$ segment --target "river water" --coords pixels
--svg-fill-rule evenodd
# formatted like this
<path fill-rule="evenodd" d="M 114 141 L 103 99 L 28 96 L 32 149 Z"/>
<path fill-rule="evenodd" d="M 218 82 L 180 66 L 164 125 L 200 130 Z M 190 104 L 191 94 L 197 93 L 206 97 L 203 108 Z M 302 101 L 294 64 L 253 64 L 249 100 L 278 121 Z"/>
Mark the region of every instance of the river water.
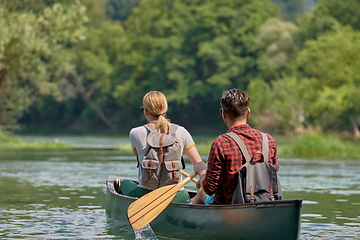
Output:
<path fill-rule="evenodd" d="M 135 235 L 131 228 L 119 227 L 116 222 L 106 216 L 105 209 L 105 195 L 106 189 L 105 182 L 107 175 L 117 175 L 125 177 L 136 178 L 137 172 L 135 158 L 127 153 L 116 150 L 103 150 L 114 146 L 128 143 L 127 138 L 115 137 L 63 137 L 58 140 L 72 144 L 82 149 L 70 150 L 18 150 L 14 151 L 0 150 L 0 239 L 135 239 Z M 303 200 L 301 223 L 301 239 L 360 239 L 360 160 L 332 159 L 287 159 L 279 157 L 281 167 L 279 173 L 282 185 L 284 198 L 289 199 L 298 198 Z M 22 137 L 27 141 L 37 140 L 54 141 L 53 137 L 29 137 Z M 186 186 L 195 190 L 195 184 L 190 182 Z M 191 172 L 191 167 L 187 167 L 186 171 Z M 158 239 L 167 239 L 159 236 Z"/>

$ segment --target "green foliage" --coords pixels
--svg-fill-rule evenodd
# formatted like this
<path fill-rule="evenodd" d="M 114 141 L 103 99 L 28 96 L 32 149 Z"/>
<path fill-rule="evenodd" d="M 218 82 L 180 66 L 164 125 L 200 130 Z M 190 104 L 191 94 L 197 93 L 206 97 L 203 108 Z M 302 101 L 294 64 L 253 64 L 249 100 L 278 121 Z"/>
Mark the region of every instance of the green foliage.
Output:
<path fill-rule="evenodd" d="M 15 124 L 18 118 L 31 106 L 31 111 L 21 122 L 27 124 L 39 124 L 36 126 L 86 128 L 106 125 L 112 129 L 119 128 L 124 131 L 146 121 L 139 110 L 143 95 L 149 90 L 160 90 L 167 95 L 170 107 L 168 113 L 171 119 L 193 131 L 216 130 L 224 127 L 217 110 L 222 92 L 235 87 L 248 91 L 251 97 L 251 114 L 248 123 L 263 130 L 274 133 L 300 133 L 310 129 L 316 129 L 345 131 L 356 130 L 360 120 L 359 94 L 359 45 L 358 16 L 348 12 L 356 12 L 359 4 L 353 0 L 339 2 L 334 0 L 321 1 L 316 9 L 304 17 L 299 15 L 295 24 L 279 19 L 279 8 L 269 0 L 220 0 L 206 1 L 124 0 L 118 1 L 82 0 L 83 6 L 70 0 L 47 0 L 2 0 L 0 10 L 0 41 L 0 125 L 7 128 Z M 302 3 L 298 0 L 273 0 L 278 4 L 284 4 L 281 9 L 291 13 L 291 19 L 303 10 L 288 8 Z"/>
<path fill-rule="evenodd" d="M 0 143 L 15 143 L 15 144 L 20 142 L 20 140 L 14 137 L 10 137 L 7 135 L 0 129 Z"/>
<path fill-rule="evenodd" d="M 345 157 L 356 158 L 360 157 L 360 152 L 358 147 L 351 142 L 347 142 L 341 139 L 335 134 L 324 135 L 320 134 L 315 134 L 311 135 L 303 135 L 301 136 L 291 144 L 283 145 L 278 148 L 279 155 L 283 156 L 306 157 Z"/>
<path fill-rule="evenodd" d="M 348 0 L 344 1 L 332 0 L 321 0 L 314 13 L 316 15 L 324 16 L 328 16 L 332 17 L 338 21 L 343 25 L 348 25 L 352 26 L 355 30 L 360 30 L 360 17 L 358 13 L 359 13 L 360 9 L 360 2 L 357 0 Z"/>
<path fill-rule="evenodd" d="M 212 144 L 213 138 L 211 141 L 210 139 L 206 141 L 202 141 L 196 144 L 196 147 L 198 151 L 201 155 L 205 155 L 207 157 L 210 151 L 210 149 Z M 206 159 L 202 159 L 205 161 L 207 161 L 207 158 L 204 158 Z"/>
<path fill-rule="evenodd" d="M 82 39 L 84 30 L 82 24 L 86 21 L 85 10 L 80 4 L 74 4 L 65 9 L 60 4 L 56 4 L 51 7 L 45 9 L 41 14 L 35 15 L 34 13 L 25 11 L 21 12 L 12 11 L 0 5 L 0 50 L 0 124 L 5 128 L 12 128 L 16 123 L 17 119 L 32 103 L 38 99 L 39 94 L 57 94 L 56 82 L 49 80 L 54 80 L 62 73 L 70 70 L 69 58 L 62 46 L 69 43 L 75 43 Z"/>
<path fill-rule="evenodd" d="M 266 50 L 257 60 L 259 67 L 265 79 L 270 77 L 273 78 L 278 78 L 281 72 L 286 66 L 294 57 L 297 52 L 298 48 L 298 36 L 299 30 L 297 26 L 290 22 L 285 22 L 279 19 L 273 18 L 265 22 L 261 27 L 260 32 L 256 38 L 256 43 L 260 46 L 264 47 Z"/>
<path fill-rule="evenodd" d="M 206 108 L 204 104 L 218 106 L 219 99 L 224 90 L 234 87 L 246 88 L 250 78 L 259 75 L 256 62 L 260 49 L 254 42 L 260 27 L 267 19 L 278 16 L 278 8 L 269 1 L 263 0 L 247 1 L 243 0 L 211 1 L 173 1 L 155 0 L 153 1 L 142 1 L 139 6 L 133 9 L 133 13 L 126 23 L 126 37 L 131 40 L 121 62 L 121 80 L 117 85 L 113 94 L 118 104 L 128 115 L 119 117 L 126 121 L 132 116 L 132 107 L 141 104 L 141 98 L 147 91 L 156 89 L 164 92 L 170 103 L 175 108 L 172 115 L 177 119 L 184 119 L 189 118 L 191 112 L 197 112 Z M 181 111 L 187 106 L 187 112 Z M 200 114 L 198 121 L 202 121 Z"/>
<path fill-rule="evenodd" d="M 5 142 L 5 143 L 0 141 L 0 149 L 12 150 L 21 149 L 68 149 L 73 147 L 69 144 L 61 143 L 41 142 L 25 142 L 21 141 L 17 142 L 10 141 L 12 142 Z"/>
<path fill-rule="evenodd" d="M 316 124 L 325 127 L 330 127 L 335 124 L 340 124 L 339 117 L 346 112 L 351 113 L 350 116 L 359 116 L 360 113 L 358 103 L 360 99 L 360 95 L 354 93 L 359 93 L 360 89 L 360 70 L 358 66 L 360 63 L 360 56 L 357 54 L 360 50 L 360 32 L 345 28 L 338 32 L 331 33 L 321 36 L 316 40 L 311 40 L 306 43 L 306 47 L 300 52 L 295 62 L 296 67 L 301 71 L 304 76 L 299 83 L 300 88 L 302 89 L 303 99 L 308 103 L 306 111 L 314 120 Z M 350 126 L 348 122 L 345 126 Z"/>
<path fill-rule="evenodd" d="M 308 39 L 315 39 L 319 36 L 323 35 L 330 32 L 334 32 L 338 31 L 341 27 L 341 25 L 338 20 L 330 16 L 326 15 L 321 15 L 309 14 L 304 17 L 297 20 L 297 25 L 299 26 L 300 30 L 300 38 L 303 45 Z"/>
<path fill-rule="evenodd" d="M 63 143 L 59 143 L 39 142 L 25 142 L 15 137 L 10 136 L 6 135 L 0 128 L 0 150 L 3 149 L 9 150 L 12 149 L 52 149 L 67 148 L 71 148 L 71 145 Z"/>
<path fill-rule="evenodd" d="M 120 23 L 116 21 L 111 21 L 107 18 L 105 2 L 99 1 L 88 0 L 83 2 L 88 10 L 89 21 L 86 26 L 87 27 L 86 36 L 87 41 L 72 45 L 71 49 L 77 53 L 73 60 L 73 62 L 76 67 L 71 73 L 62 79 L 60 83 L 63 89 L 62 96 L 66 98 L 72 98 L 81 97 L 87 104 L 81 113 L 72 113 L 78 116 L 77 124 L 86 124 L 88 127 L 94 124 L 103 122 L 111 128 L 116 128 L 107 116 L 112 116 L 113 110 L 109 107 L 113 101 L 112 93 L 116 80 L 119 76 L 115 76 L 114 71 L 121 55 L 122 49 L 125 45 L 126 39 L 124 36 L 124 31 Z"/>
<path fill-rule="evenodd" d="M 276 133 L 299 133 L 303 132 L 307 125 L 305 116 L 306 104 L 302 98 L 302 94 L 299 90 L 299 81 L 292 77 L 287 76 L 280 79 L 273 81 L 269 84 L 260 79 L 251 82 L 248 88 L 248 92 L 252 98 L 250 106 L 253 110 L 249 118 L 250 122 L 265 131 Z"/>
<path fill-rule="evenodd" d="M 69 6 L 75 2 L 74 0 L 0 0 L 0 5 L 12 12 L 28 12 L 30 11 L 35 13 L 39 13 L 41 14 L 47 7 L 52 6 L 55 4 L 60 4 L 63 6 Z"/>
<path fill-rule="evenodd" d="M 293 20 L 297 18 L 298 17 L 300 17 L 308 11 L 313 8 L 316 3 L 316 0 L 273 0 L 273 2 L 279 5 L 281 9 L 283 18 L 287 20 Z"/>
<path fill-rule="evenodd" d="M 32 111 L 36 111 L 36 115 L 41 115 L 41 119 L 46 120 L 47 126 L 66 127 L 70 125 L 73 127 L 83 126 L 88 128 L 96 124 L 107 124 L 111 127 L 114 126 L 106 116 L 112 115 L 113 109 L 111 108 L 114 101 L 111 95 L 113 87 L 117 77 L 114 73 L 115 65 L 121 56 L 120 53 L 125 41 L 123 29 L 119 22 L 115 22 L 108 19 L 106 15 L 105 2 L 100 0 L 83 0 L 82 3 L 86 7 L 88 20 L 86 24 L 85 41 L 75 43 L 67 44 L 65 49 L 69 55 L 70 62 L 72 66 L 68 72 L 64 72 L 61 77 L 57 82 L 57 88 L 59 91 L 55 99 L 61 103 L 57 103 L 47 97 L 42 98 L 43 102 L 32 107 Z M 23 122 L 37 122 L 32 120 L 33 116 L 26 116 Z M 53 107 L 49 110 L 43 111 L 49 108 L 50 103 Z"/>
<path fill-rule="evenodd" d="M 357 30 L 360 30 L 360 18 L 357 13 L 360 9 L 360 2 L 357 0 L 342 1 L 334 0 L 320 0 L 319 3 L 311 14 L 307 14 L 305 17 L 297 19 L 297 22 L 301 29 L 303 43 L 308 39 L 315 39 L 320 36 L 330 32 L 335 32 L 341 30 L 342 26 L 347 25 Z"/>
<path fill-rule="evenodd" d="M 107 1 L 107 6 L 106 11 L 107 9 L 107 14 L 111 19 L 116 20 L 120 20 L 121 22 L 125 22 L 131 14 L 134 7 L 138 6 L 141 1 L 142 0 L 111 0 Z"/>
<path fill-rule="evenodd" d="M 357 125 L 359 121 L 360 111 L 357 103 L 360 99 L 360 88 L 359 69 L 360 59 L 358 53 L 360 49 L 360 32 L 347 27 L 339 27 L 338 31 L 329 31 L 315 39 L 306 41 L 303 49 L 296 54 L 296 58 L 287 66 L 287 73 L 267 84 L 263 80 L 259 79 L 251 82 L 248 88 L 250 95 L 254 97 L 251 106 L 254 111 L 251 119 L 257 126 L 272 132 L 293 133 L 300 133 L 310 129 L 331 130 L 335 129 L 345 131 L 357 130 Z"/>

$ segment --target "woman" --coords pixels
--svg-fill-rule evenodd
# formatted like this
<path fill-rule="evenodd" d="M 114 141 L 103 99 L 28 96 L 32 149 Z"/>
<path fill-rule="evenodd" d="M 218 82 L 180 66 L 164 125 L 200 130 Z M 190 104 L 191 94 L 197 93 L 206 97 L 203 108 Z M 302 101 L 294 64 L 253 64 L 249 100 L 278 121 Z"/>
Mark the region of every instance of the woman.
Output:
<path fill-rule="evenodd" d="M 168 104 L 165 95 L 158 91 L 149 91 L 143 98 L 143 102 L 142 111 L 149 124 L 138 127 L 132 129 L 129 134 L 132 148 L 134 153 L 138 160 L 138 174 L 139 184 L 137 185 L 131 181 L 122 181 L 120 188 L 121 192 L 126 195 L 136 197 L 140 197 L 155 189 L 157 187 L 168 185 L 178 182 L 182 179 L 178 162 L 176 169 L 179 171 L 175 171 L 178 176 L 176 176 L 170 181 L 161 182 L 160 177 L 154 177 L 156 171 L 168 171 L 168 169 L 163 162 L 157 165 L 158 169 L 147 170 L 149 163 L 146 159 L 150 149 L 150 145 L 147 141 L 152 128 L 162 134 L 170 134 L 172 130 L 176 137 L 179 148 L 179 155 L 182 156 L 184 151 L 192 164 L 198 168 L 202 169 L 202 173 L 205 173 L 206 169 L 206 165 L 202 160 L 195 146 L 195 144 L 189 132 L 183 127 L 170 123 L 169 119 L 166 118 L 166 113 L 168 109 Z M 185 203 L 189 202 L 189 194 L 183 189 L 177 193 L 172 202 L 178 202 Z M 150 184 L 146 181 L 147 177 L 151 178 L 152 184 Z M 158 181 L 158 184 L 153 184 L 154 181 Z"/>

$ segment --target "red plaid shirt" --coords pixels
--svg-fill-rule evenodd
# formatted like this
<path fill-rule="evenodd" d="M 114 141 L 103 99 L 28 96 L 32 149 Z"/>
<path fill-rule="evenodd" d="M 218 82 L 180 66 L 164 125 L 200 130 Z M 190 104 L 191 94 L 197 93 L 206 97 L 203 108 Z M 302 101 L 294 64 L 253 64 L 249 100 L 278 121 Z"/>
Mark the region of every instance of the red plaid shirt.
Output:
<path fill-rule="evenodd" d="M 246 161 L 235 141 L 229 136 L 225 134 L 222 134 L 215 139 L 212 144 L 208 160 L 206 176 L 203 182 L 204 191 L 209 195 L 216 194 L 212 204 L 224 204 L 232 198 L 232 195 L 238 181 L 238 176 L 237 174 Z M 239 135 L 240 139 L 242 140 L 248 151 L 251 158 L 255 152 L 262 150 L 262 137 L 261 132 L 252 128 L 247 124 L 235 126 L 227 131 L 229 132 L 233 132 Z M 279 169 L 277 152 L 275 140 L 271 135 L 267 134 L 269 145 L 269 163 L 275 165 Z M 256 155 L 260 158 L 260 154 L 258 154 Z M 259 159 L 254 159 L 255 161 Z"/>

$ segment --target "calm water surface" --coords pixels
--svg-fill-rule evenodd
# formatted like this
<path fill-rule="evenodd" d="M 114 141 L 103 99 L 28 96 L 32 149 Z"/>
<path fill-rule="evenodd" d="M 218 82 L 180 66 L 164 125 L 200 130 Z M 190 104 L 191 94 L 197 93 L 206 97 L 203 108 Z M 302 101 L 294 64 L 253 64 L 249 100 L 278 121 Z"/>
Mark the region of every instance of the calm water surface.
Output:
<path fill-rule="evenodd" d="M 137 171 L 135 158 L 127 153 L 115 150 L 87 149 L 80 150 L 30 150 L 0 151 L 0 239 L 136 239 L 133 230 L 126 227 L 119 227 L 119 223 L 107 218 L 105 212 L 105 179 L 110 174 L 136 178 Z M 360 239 L 360 160 L 340 160 L 288 159 L 280 158 L 281 167 L 279 172 L 282 184 L 284 197 L 288 199 L 293 198 L 303 199 L 301 230 L 301 239 Z M 104 148 L 127 143 L 127 138 L 75 137 L 58 138 L 80 147 Z M 53 137 L 23 137 L 26 141 L 36 140 L 53 141 Z M 188 183 L 187 186 L 194 189 L 194 183 Z M 191 172 L 191 167 L 187 167 L 187 171 Z M 161 236 L 157 239 L 166 239 Z"/>

